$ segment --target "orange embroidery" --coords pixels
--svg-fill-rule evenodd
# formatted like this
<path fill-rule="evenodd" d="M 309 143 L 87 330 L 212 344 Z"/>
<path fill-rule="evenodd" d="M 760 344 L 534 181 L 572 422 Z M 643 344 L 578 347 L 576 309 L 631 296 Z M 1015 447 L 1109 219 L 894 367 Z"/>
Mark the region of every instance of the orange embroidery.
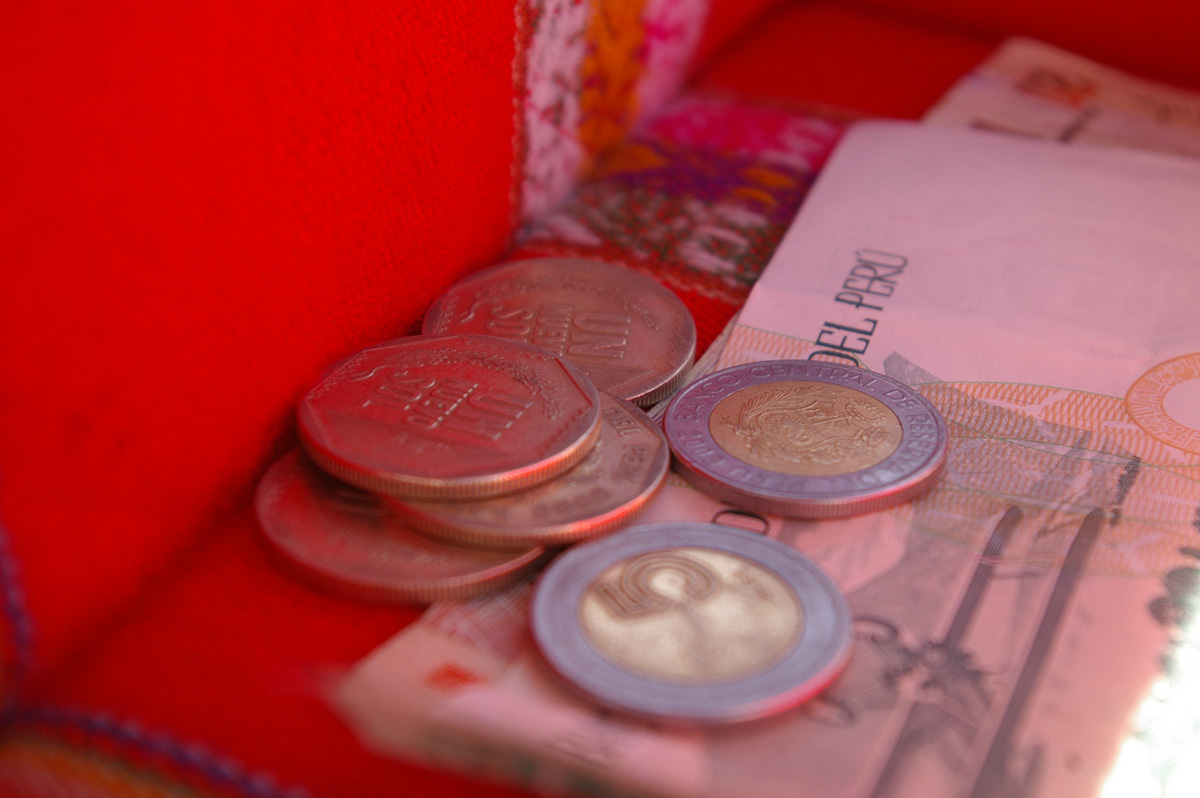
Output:
<path fill-rule="evenodd" d="M 593 6 L 585 34 L 588 45 L 582 64 L 582 81 L 580 100 L 582 116 L 579 129 L 579 139 L 588 153 L 595 155 L 621 140 L 636 118 L 637 108 L 636 87 L 644 66 L 642 54 L 645 44 L 645 30 L 640 20 L 646 0 L 634 0 L 634 2 L 598 2 Z"/>

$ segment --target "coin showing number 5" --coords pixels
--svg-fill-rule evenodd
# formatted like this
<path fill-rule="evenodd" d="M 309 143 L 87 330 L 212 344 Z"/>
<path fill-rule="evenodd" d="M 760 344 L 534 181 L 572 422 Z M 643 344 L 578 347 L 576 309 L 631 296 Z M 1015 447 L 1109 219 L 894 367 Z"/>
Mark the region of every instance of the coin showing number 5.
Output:
<path fill-rule="evenodd" d="M 784 544 L 739 530 L 699 522 L 641 526 L 571 550 L 556 560 L 538 582 L 532 602 L 530 627 L 540 652 L 557 673 L 593 701 L 627 713 L 674 724 L 732 723 L 771 715 L 797 705 L 825 688 L 847 664 L 851 643 L 851 615 L 836 585 L 812 562 Z"/>

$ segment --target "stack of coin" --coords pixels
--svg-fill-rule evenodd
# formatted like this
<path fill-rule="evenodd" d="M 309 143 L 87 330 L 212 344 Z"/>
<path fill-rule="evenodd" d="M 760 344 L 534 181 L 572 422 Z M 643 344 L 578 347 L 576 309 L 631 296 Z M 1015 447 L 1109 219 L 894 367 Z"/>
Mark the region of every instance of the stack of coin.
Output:
<path fill-rule="evenodd" d="M 820 518 L 869 511 L 912 498 L 931 485 L 946 459 L 946 425 L 932 405 L 898 381 L 859 368 L 806 361 L 770 361 L 718 371 L 680 389 L 695 354 L 695 326 L 681 302 L 654 281 L 612 264 L 563 258 L 504 263 L 463 280 L 432 306 L 421 334 L 367 348 L 334 367 L 300 402 L 297 415 L 302 450 L 289 453 L 265 475 L 255 503 L 265 538 L 295 571 L 327 587 L 367 599 L 420 603 L 473 595 L 511 583 L 550 561 L 561 547 L 603 536 L 556 559 L 538 583 L 530 613 L 535 642 L 552 669 L 594 701 L 617 710 L 670 723 L 728 723 L 769 715 L 807 699 L 833 680 L 849 657 L 850 614 L 837 588 L 817 567 L 787 546 L 732 527 L 689 523 L 658 525 L 608 535 L 629 523 L 661 486 L 672 459 L 685 479 L 730 504 L 772 514 Z M 640 409 L 672 395 L 662 429 Z"/>
<path fill-rule="evenodd" d="M 549 555 L 543 547 L 531 547 L 523 551 L 472 550 L 419 536 L 393 517 L 377 496 L 340 481 L 321 470 L 300 450 L 292 450 L 269 469 L 260 483 L 256 497 L 256 510 L 264 536 L 283 564 L 299 576 L 327 590 L 365 600 L 383 602 L 428 603 L 445 598 L 472 596 L 513 582 L 544 563 Z"/>
<path fill-rule="evenodd" d="M 288 453 L 260 482 L 256 506 L 264 537 L 293 569 L 327 587 L 365 598 L 423 603 L 443 598 L 468 596 L 505 585 L 543 564 L 552 549 L 616 530 L 636 516 L 663 483 L 671 458 L 662 430 L 629 400 L 654 401 L 675 386 L 694 355 L 695 330 L 681 302 L 652 280 L 610 264 L 560 259 L 496 267 L 512 278 L 515 289 L 504 289 L 493 279 L 481 295 L 497 299 L 477 309 L 496 318 L 529 316 L 536 341 L 550 343 L 548 329 L 559 323 L 563 340 L 551 348 L 527 343 L 506 332 L 419 335 L 371 346 L 335 366 L 300 402 L 296 416 L 303 451 Z M 437 307 L 456 307 L 457 287 Z M 595 375 L 622 395 L 596 388 Z"/>

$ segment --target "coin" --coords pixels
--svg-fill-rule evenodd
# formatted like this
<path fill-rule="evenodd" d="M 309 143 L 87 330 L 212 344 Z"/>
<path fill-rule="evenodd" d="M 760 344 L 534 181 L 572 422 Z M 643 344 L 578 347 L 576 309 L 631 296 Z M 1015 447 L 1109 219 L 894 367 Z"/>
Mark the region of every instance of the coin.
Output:
<path fill-rule="evenodd" d="M 601 391 L 601 432 L 595 447 L 581 463 L 559 477 L 528 490 L 474 502 L 427 502 L 392 500 L 395 511 L 420 531 L 450 541 L 473 545 L 496 546 L 562 545 L 609 531 L 629 522 L 645 505 L 661 485 L 669 468 L 669 451 L 665 437 L 643 410 Z"/>
<path fill-rule="evenodd" d="M 451 287 L 427 312 L 422 330 L 427 334 L 472 333 L 493 335 L 543 346 L 584 369 L 599 388 L 646 408 L 671 394 L 683 380 L 695 354 L 696 334 L 693 319 L 680 298 L 653 279 L 624 266 L 581 258 L 544 258 L 503 263 L 470 276 Z"/>
<path fill-rule="evenodd" d="M 483 498 L 523 489 L 560 475 L 587 455 L 599 432 L 599 395 L 589 379 L 575 366 L 538 347 L 489 336 L 416 336 L 389 342 L 366 349 L 336 367 L 299 402 L 298 423 L 302 445 L 318 465 L 338 478 L 375 493 L 390 493 L 416 499 Z"/>
<path fill-rule="evenodd" d="M 827 686 L 847 664 L 851 645 L 851 614 L 839 590 L 813 562 L 779 542 L 741 530 L 704 523 L 673 523 L 636 527 L 578 546 L 559 556 L 538 579 L 531 605 L 531 630 L 538 649 L 554 671 L 593 701 L 624 712 L 669 723 L 689 724 L 738 722 L 771 715 L 799 704 Z"/>
<path fill-rule="evenodd" d="M 697 488 L 730 504 L 765 513 L 805 518 L 827 518 L 877 510 L 912 499 L 932 486 L 945 462 L 949 436 L 944 419 L 928 400 L 896 379 L 851 366 L 804 360 L 753 362 L 716 372 L 689 385 L 671 399 L 663 424 L 680 473 Z"/>
<path fill-rule="evenodd" d="M 428 603 L 444 598 L 474 596 L 509 584 L 543 563 L 547 552 L 538 546 L 515 552 L 478 550 L 435 541 L 410 531 L 392 516 L 376 496 L 339 481 L 319 469 L 297 448 L 272 465 L 258 485 L 255 504 L 259 525 L 267 542 L 291 569 L 324 588 L 353 597 L 376 601 Z"/>

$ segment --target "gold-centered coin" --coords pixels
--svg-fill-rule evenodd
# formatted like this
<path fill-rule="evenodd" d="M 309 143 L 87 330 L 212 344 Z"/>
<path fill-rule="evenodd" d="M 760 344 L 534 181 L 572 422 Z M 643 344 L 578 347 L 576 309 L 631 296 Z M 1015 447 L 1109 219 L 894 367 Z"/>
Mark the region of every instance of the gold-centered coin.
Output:
<path fill-rule="evenodd" d="M 530 608 L 530 629 L 536 645 L 550 667 L 587 698 L 613 709 L 662 722 L 690 725 L 740 722 L 782 711 L 812 697 L 836 677 L 848 660 L 852 638 L 850 610 L 836 586 L 814 563 L 786 545 L 742 530 L 711 524 L 684 522 L 637 527 L 573 547 L 553 561 L 536 586 Z"/>
<path fill-rule="evenodd" d="M 932 487 L 946 462 L 949 438 L 947 425 L 936 408 L 917 391 L 892 377 L 847 365 L 801 360 L 751 362 L 714 372 L 681 389 L 670 401 L 663 422 L 677 471 L 694 486 L 720 500 L 756 512 L 808 518 L 828 518 L 875 511 L 913 499 Z"/>
<path fill-rule="evenodd" d="M 715 441 L 725 450 L 744 462 L 766 470 L 798 476 L 828 476 L 850 473 L 876 466 L 896 452 L 904 433 L 899 418 L 884 403 L 861 391 L 841 385 L 811 381 L 784 381 L 746 387 L 720 401 L 709 416 L 709 429 Z"/>
<path fill-rule="evenodd" d="M 803 630 L 803 609 L 782 579 L 773 572 L 737 554 L 693 547 L 655 551 L 608 568 L 584 593 L 579 609 L 579 623 L 592 647 L 619 666 L 651 676 L 681 682 L 710 683 L 751 676 L 777 663 L 793 646 Z"/>

